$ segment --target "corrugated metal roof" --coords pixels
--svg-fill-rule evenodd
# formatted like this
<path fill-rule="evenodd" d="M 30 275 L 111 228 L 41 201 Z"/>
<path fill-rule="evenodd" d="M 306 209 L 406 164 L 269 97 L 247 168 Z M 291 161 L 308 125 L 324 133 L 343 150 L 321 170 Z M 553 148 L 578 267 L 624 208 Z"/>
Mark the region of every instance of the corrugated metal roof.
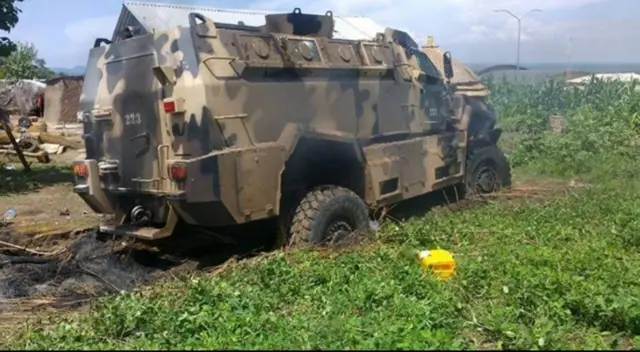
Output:
<path fill-rule="evenodd" d="M 265 14 L 275 13 L 271 11 L 243 10 L 222 9 L 204 6 L 171 4 L 136 1 L 125 1 L 124 6 L 140 23 L 148 31 L 161 31 L 180 26 L 189 26 L 188 14 L 192 12 L 198 12 L 215 22 L 233 24 L 241 22 L 249 26 L 261 26 L 265 24 Z M 355 16 L 334 16 L 335 28 L 334 38 L 341 39 L 362 40 L 375 38 L 376 34 L 384 31 L 384 28 L 368 18 Z M 127 15 L 122 13 L 121 17 Z"/>

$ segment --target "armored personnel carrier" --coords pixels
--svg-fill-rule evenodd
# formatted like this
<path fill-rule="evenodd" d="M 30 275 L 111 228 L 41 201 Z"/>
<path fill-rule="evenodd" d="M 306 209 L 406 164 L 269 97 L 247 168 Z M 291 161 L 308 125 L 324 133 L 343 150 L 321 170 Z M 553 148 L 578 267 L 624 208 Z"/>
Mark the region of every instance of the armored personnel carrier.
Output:
<path fill-rule="evenodd" d="M 190 13 L 188 26 L 136 36 L 132 31 L 121 41 L 97 40 L 89 56 L 81 101 L 86 153 L 74 162 L 75 191 L 96 213 L 105 214 L 100 231 L 154 240 L 171 236 L 178 223 L 206 229 L 272 219 L 279 224 L 280 244 L 317 244 L 369 226 L 370 207 L 394 203 L 451 186 L 462 185 L 467 193 L 492 192 L 510 183 L 510 169 L 504 154 L 495 146 L 501 132 L 490 123 L 479 133 L 469 134 L 469 127 L 477 116 L 492 117 L 481 104 L 470 105 L 452 93 L 449 81 L 455 76 L 450 53 L 443 53 L 439 69 L 407 33 L 389 28 L 372 40 L 342 40 L 333 38 L 334 22 L 331 11 L 324 15 L 304 14 L 297 8 L 291 13 L 266 15 L 265 25 L 260 27 L 215 23 L 199 13 Z"/>

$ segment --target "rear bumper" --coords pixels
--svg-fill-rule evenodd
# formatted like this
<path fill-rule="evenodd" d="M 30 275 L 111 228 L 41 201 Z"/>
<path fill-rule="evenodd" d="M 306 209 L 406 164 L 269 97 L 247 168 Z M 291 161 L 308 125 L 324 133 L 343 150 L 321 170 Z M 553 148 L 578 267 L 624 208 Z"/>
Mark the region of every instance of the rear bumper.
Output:
<path fill-rule="evenodd" d="M 95 212 L 103 215 L 100 221 L 99 230 L 104 233 L 135 237 L 147 240 L 154 240 L 170 236 L 176 224 L 178 219 L 172 209 L 163 207 L 162 195 L 150 195 L 130 190 L 111 190 L 103 187 L 100 179 L 97 160 L 86 159 L 78 162 L 86 166 L 87 174 L 83 177 L 76 176 L 76 183 L 72 190 Z M 137 205 L 142 204 L 149 207 L 158 215 L 154 223 L 160 226 L 136 226 L 127 222 L 130 218 L 130 212 Z"/>
<path fill-rule="evenodd" d="M 278 215 L 279 207 L 281 174 L 284 168 L 286 149 L 276 143 L 269 143 L 248 148 L 222 150 L 200 157 L 188 160 L 167 160 L 164 165 L 173 165 L 180 164 L 185 168 L 186 176 L 183 182 L 175 182 L 169 178 L 166 170 L 160 170 L 156 187 L 147 191 L 132 189 L 109 188 L 102 183 L 97 161 L 90 159 L 78 161 L 85 164 L 87 172 L 86 177 L 76 177 L 76 184 L 73 190 L 98 214 L 115 214 L 124 221 L 135 206 L 151 203 L 150 207 L 166 207 L 170 209 L 169 213 L 161 212 L 165 216 L 173 212 L 187 224 L 212 227 L 239 224 L 259 220 Z M 120 228 L 104 226 L 106 231 L 119 232 Z M 156 218 L 155 224 L 164 223 L 162 219 Z M 133 230 L 122 228 L 121 230 L 129 233 Z"/>
<path fill-rule="evenodd" d="M 147 226 L 139 227 L 129 224 L 121 224 L 117 215 L 109 215 L 101 219 L 99 227 L 99 232 L 121 236 L 134 237 L 139 239 L 148 240 L 156 240 L 168 237 L 172 235 L 178 220 L 178 219 L 174 212 L 170 212 L 166 222 L 163 227 L 155 227 Z"/>
<path fill-rule="evenodd" d="M 147 192 L 130 189 L 113 188 L 105 187 L 101 181 L 97 160 L 86 159 L 79 162 L 86 166 L 87 172 L 86 177 L 77 177 L 73 190 L 94 212 L 103 215 L 100 224 L 100 231 L 104 233 L 138 238 L 148 240 L 154 240 L 170 236 L 179 218 L 188 224 L 212 227 L 237 224 L 225 205 L 218 197 L 207 201 L 198 200 L 194 201 L 193 196 L 189 197 L 188 191 L 182 190 L 167 192 Z M 154 213 L 158 214 L 154 226 L 134 226 L 131 222 L 131 212 L 138 204 L 147 207 Z M 197 167 L 197 162 L 190 165 Z"/>

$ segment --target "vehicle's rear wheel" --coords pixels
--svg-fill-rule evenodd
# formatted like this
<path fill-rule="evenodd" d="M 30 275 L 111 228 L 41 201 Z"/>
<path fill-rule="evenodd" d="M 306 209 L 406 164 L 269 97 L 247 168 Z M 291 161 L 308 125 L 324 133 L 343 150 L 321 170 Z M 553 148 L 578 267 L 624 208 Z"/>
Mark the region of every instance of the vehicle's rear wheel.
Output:
<path fill-rule="evenodd" d="M 467 171 L 465 181 L 465 195 L 470 196 L 495 192 L 503 188 L 511 186 L 511 172 L 509 163 L 503 152 L 495 145 L 476 148 L 470 152 L 467 159 Z"/>
<path fill-rule="evenodd" d="M 354 231 L 363 230 L 369 228 L 369 213 L 367 205 L 357 194 L 345 188 L 334 186 L 320 186 L 309 192 L 300 202 L 295 211 L 288 227 L 289 240 L 288 244 L 292 247 L 306 245 L 330 244 L 338 242 Z"/>

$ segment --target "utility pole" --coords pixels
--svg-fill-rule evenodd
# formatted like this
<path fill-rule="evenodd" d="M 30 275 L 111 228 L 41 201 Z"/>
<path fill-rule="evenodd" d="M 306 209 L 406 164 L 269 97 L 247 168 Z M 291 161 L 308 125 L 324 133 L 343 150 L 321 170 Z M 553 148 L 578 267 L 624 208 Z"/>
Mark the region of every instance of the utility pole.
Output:
<path fill-rule="evenodd" d="M 521 36 L 521 24 L 522 20 L 528 15 L 534 12 L 541 12 L 544 10 L 538 9 L 533 9 L 524 14 L 523 16 L 519 17 L 514 14 L 510 11 L 505 9 L 498 9 L 493 12 L 502 12 L 506 13 L 516 19 L 518 24 L 517 43 L 517 47 L 516 70 L 516 76 L 520 75 L 519 74 L 520 62 L 520 56 Z"/>

